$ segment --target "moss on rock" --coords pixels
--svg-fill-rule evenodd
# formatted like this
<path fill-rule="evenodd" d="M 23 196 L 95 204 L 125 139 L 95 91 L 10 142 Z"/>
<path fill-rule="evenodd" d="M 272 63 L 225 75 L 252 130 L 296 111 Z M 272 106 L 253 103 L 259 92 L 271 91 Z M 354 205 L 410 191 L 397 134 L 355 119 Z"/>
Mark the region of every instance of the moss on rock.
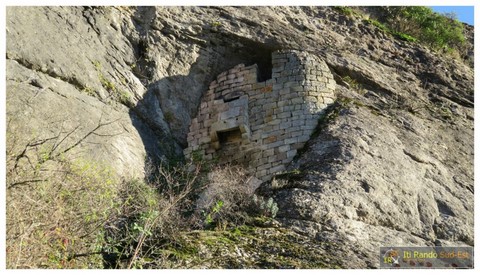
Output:
<path fill-rule="evenodd" d="M 328 252 L 335 244 L 320 243 L 310 238 L 296 233 L 285 228 L 261 227 L 244 225 L 230 230 L 218 231 L 198 231 L 181 233 L 176 247 L 163 250 L 163 254 L 171 261 L 172 266 L 180 266 L 190 268 L 315 268 L 341 268 L 339 262 Z"/>

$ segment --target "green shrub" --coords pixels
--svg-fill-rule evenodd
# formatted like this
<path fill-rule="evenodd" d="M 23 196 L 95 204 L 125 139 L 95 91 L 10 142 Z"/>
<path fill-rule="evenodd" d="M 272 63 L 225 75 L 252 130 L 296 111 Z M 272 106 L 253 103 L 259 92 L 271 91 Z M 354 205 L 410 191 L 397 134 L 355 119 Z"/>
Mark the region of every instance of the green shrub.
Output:
<path fill-rule="evenodd" d="M 385 32 L 390 33 L 392 32 L 389 28 L 382 23 L 374 19 L 366 19 L 362 21 L 365 23 L 370 24 L 371 24 L 375 26 Z"/>
<path fill-rule="evenodd" d="M 395 36 L 400 39 L 405 41 L 412 42 L 416 42 L 419 41 L 415 38 L 407 34 L 403 33 L 395 33 Z"/>
<path fill-rule="evenodd" d="M 406 41 L 413 41 L 417 40 L 437 50 L 447 50 L 451 48 L 460 49 L 466 41 L 463 32 L 463 25 L 454 16 L 436 13 L 431 8 L 422 6 L 406 6 L 404 7 L 378 7 L 377 10 L 382 16 L 378 19 L 387 26 L 396 37 Z"/>
<path fill-rule="evenodd" d="M 155 215 L 151 207 L 157 206 L 156 192 L 144 184 L 132 184 L 120 181 L 109 165 L 88 159 L 74 158 L 66 153 L 81 144 L 84 138 L 73 140 L 67 138 L 73 134 L 77 128 L 66 132 L 62 131 L 52 137 L 43 138 L 33 135 L 28 141 L 21 141 L 15 136 L 23 133 L 19 131 L 14 119 L 10 117 L 7 132 L 7 164 L 6 221 L 7 231 L 6 244 L 7 268 L 103 268 L 107 233 L 105 228 L 118 223 L 126 213 L 133 216 L 138 212 L 139 222 L 145 222 L 147 217 Z M 102 127 L 112 122 L 100 122 L 87 135 L 94 134 Z M 143 224 L 137 223 L 137 232 Z M 121 190 L 130 190 L 127 195 Z"/>
<path fill-rule="evenodd" d="M 119 194 L 119 199 L 121 202 L 121 207 L 116 217 L 107 225 L 100 252 L 110 254 L 110 262 L 105 262 L 108 268 L 130 267 L 135 266 L 138 262 L 143 260 L 144 255 L 140 253 L 145 241 L 153 235 L 162 224 L 163 213 L 161 213 L 161 206 L 165 204 L 156 189 L 149 184 L 139 179 L 126 180 L 121 186 Z M 121 258 L 131 258 L 129 263 L 121 262 Z"/>
<path fill-rule="evenodd" d="M 274 202 L 273 198 L 268 198 L 270 199 L 266 200 L 262 197 L 259 197 L 255 195 L 253 197 L 253 204 L 259 214 L 262 216 L 268 217 L 275 218 L 279 210 L 278 206 L 276 202 Z"/>
<path fill-rule="evenodd" d="M 359 83 L 354 79 L 347 75 L 347 76 L 342 77 L 342 79 L 348 86 L 348 87 L 352 89 L 361 95 L 364 95 L 366 92 L 365 88 Z"/>
<path fill-rule="evenodd" d="M 205 223 L 207 226 L 211 225 L 214 221 L 214 215 L 219 214 L 222 207 L 223 207 L 223 203 L 224 204 L 222 200 L 218 200 L 209 212 L 204 212 L 205 214 Z"/>
<path fill-rule="evenodd" d="M 345 15 L 349 16 L 353 14 L 354 12 L 352 8 L 351 7 L 343 6 L 337 6 L 333 7 L 333 9 Z"/>
<path fill-rule="evenodd" d="M 424 42 L 429 44 L 436 49 L 456 47 L 464 43 L 465 39 L 463 35 L 463 26 L 457 19 L 449 17 L 433 12 L 431 8 L 423 7 L 415 7 L 405 7 L 400 11 L 402 16 L 403 17 L 411 22 L 413 28 L 418 28 L 418 32 L 412 31 L 412 35 L 417 34 L 417 38 Z"/>

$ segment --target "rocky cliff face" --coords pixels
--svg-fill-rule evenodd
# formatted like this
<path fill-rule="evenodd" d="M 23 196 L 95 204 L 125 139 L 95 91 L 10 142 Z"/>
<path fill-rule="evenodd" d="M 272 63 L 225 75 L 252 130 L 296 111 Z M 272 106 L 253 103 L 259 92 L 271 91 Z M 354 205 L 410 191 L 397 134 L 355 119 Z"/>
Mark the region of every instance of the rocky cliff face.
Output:
<path fill-rule="evenodd" d="M 310 238 L 311 242 L 329 242 L 341 244 L 335 249 L 351 255 L 337 264 L 343 267 L 378 267 L 378 247 L 398 245 L 473 245 L 473 141 L 473 68 L 469 63 L 438 55 L 421 45 L 397 40 L 373 25 L 363 22 L 360 14 L 345 15 L 331 8 L 289 7 L 142 7 L 134 8 L 112 7 L 94 8 L 72 7 L 8 7 L 7 12 L 7 108 L 8 132 L 14 134 L 17 143 L 27 145 L 33 140 L 62 134 L 69 145 L 80 139 L 85 142 L 64 153 L 110 163 L 120 176 L 142 176 L 146 158 L 167 159 L 182 157 L 191 120 L 196 116 L 202 96 L 219 73 L 243 62 L 246 66 L 257 64 L 264 80 L 271 77 L 271 52 L 281 49 L 301 50 L 317 56 L 325 61 L 336 80 L 336 102 L 320 121 L 315 133 L 287 169 L 289 172 L 262 184 L 258 192 L 274 197 L 280 208 L 278 219 L 282 225 Z"/>

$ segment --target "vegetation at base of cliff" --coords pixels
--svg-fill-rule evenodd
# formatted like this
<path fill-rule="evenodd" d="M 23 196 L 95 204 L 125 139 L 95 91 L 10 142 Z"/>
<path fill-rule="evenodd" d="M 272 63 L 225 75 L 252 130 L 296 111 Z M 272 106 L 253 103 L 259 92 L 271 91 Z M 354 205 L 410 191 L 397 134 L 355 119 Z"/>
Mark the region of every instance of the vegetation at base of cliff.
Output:
<path fill-rule="evenodd" d="M 88 136 L 98 134 L 99 130 L 113 122 L 100 122 L 84 136 L 72 142 L 68 137 L 73 136 L 78 127 L 70 131 L 59 129 L 57 134 L 47 137 L 40 137 L 33 133 L 26 144 L 20 144 L 17 134 L 25 135 L 12 126 L 11 116 L 7 127 L 6 166 L 6 224 L 7 228 L 6 251 L 7 268 L 94 268 L 102 266 L 102 259 L 98 249 L 101 244 L 104 225 L 114 218 L 121 205 L 118 199 L 118 181 L 109 165 L 82 158 L 68 159 L 65 155 L 70 151 L 79 148 Z M 82 257 L 74 258 L 76 254 Z"/>
<path fill-rule="evenodd" d="M 277 269 L 294 268 L 342 268 L 335 257 L 324 252 L 335 248 L 337 244 L 331 243 L 312 242 L 310 246 L 304 244 L 309 241 L 308 237 L 304 237 L 284 228 L 280 228 L 268 220 L 256 219 L 250 223 L 227 230 L 216 230 L 212 231 L 200 230 L 180 233 L 175 246 L 167 246 L 159 252 L 168 259 L 168 268 L 184 267 L 191 268 L 273 268 Z M 151 262 L 149 267 L 155 268 L 155 262 Z"/>
<path fill-rule="evenodd" d="M 242 229 L 245 224 L 258 224 L 258 220 L 271 221 L 278 211 L 278 207 L 273 199 L 254 195 L 255 186 L 250 183 L 250 177 L 243 168 L 234 166 L 220 167 L 201 160 L 172 166 L 166 165 L 151 165 L 146 179 L 118 179 L 108 165 L 88 159 L 66 157 L 65 153 L 78 147 L 85 141 L 81 138 L 73 141 L 67 138 L 74 132 L 62 132 L 52 137 L 43 138 L 33 135 L 27 145 L 17 143 L 16 129 L 8 126 L 7 139 L 7 222 L 6 259 L 8 268 L 147 268 L 184 267 L 175 265 L 178 259 L 186 260 L 194 252 L 203 251 L 201 242 L 187 247 L 180 239 L 193 230 L 208 235 L 223 232 L 218 238 L 204 240 L 206 244 L 214 245 L 218 243 L 233 245 L 234 240 L 240 233 L 244 235 L 250 231 Z M 98 129 L 110 123 L 101 121 L 89 134 L 98 134 Z"/>
<path fill-rule="evenodd" d="M 400 39 L 408 41 L 418 41 L 436 50 L 443 50 L 449 52 L 456 50 L 460 52 L 464 50 L 465 38 L 463 32 L 463 24 L 455 18 L 455 14 L 441 14 L 434 12 L 430 7 L 416 6 L 408 6 L 398 7 L 388 6 L 386 7 L 375 7 L 381 15 L 376 18 L 378 21 L 369 19 L 369 22 L 394 35 Z"/>
<path fill-rule="evenodd" d="M 220 236 L 213 240 L 209 238 L 195 242 L 185 242 L 183 238 L 193 232 L 205 232 L 204 235 L 208 235 L 212 232 L 229 232 L 244 225 L 256 217 L 264 218 L 268 220 L 275 215 L 265 207 L 276 205 L 270 198 L 263 209 L 256 204 L 267 199 L 253 195 L 254 190 L 248 182 L 250 178 L 243 168 L 234 166 L 221 167 L 215 166 L 204 166 L 205 162 L 190 163 L 171 167 L 163 165 L 152 168 L 151 176 L 145 181 L 135 180 L 125 184 L 131 189 L 121 196 L 124 207 L 116 220 L 106 225 L 101 252 L 104 256 L 104 265 L 108 268 L 189 268 L 193 255 L 202 251 L 204 245 L 228 244 L 232 245 L 234 241 L 228 236 Z M 138 198 L 147 198 L 142 201 Z"/>

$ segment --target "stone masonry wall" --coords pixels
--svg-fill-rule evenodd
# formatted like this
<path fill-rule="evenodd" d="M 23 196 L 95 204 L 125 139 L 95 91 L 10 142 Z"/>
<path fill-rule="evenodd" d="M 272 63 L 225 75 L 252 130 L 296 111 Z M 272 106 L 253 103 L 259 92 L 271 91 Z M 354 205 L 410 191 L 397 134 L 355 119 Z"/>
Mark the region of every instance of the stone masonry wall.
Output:
<path fill-rule="evenodd" d="M 197 117 L 192 120 L 188 137 L 188 146 L 184 151 L 186 158 L 196 154 L 206 159 L 218 158 L 220 163 L 234 163 L 243 164 L 259 179 L 268 181 L 275 173 L 283 171 L 296 154 L 298 149 L 302 148 L 316 127 L 319 117 L 327 105 L 334 102 L 335 81 L 325 62 L 318 57 L 302 51 L 277 51 L 272 54 L 272 78 L 264 82 L 257 82 L 257 64 L 246 67 L 242 64 L 220 74 L 211 84 L 201 103 Z"/>

